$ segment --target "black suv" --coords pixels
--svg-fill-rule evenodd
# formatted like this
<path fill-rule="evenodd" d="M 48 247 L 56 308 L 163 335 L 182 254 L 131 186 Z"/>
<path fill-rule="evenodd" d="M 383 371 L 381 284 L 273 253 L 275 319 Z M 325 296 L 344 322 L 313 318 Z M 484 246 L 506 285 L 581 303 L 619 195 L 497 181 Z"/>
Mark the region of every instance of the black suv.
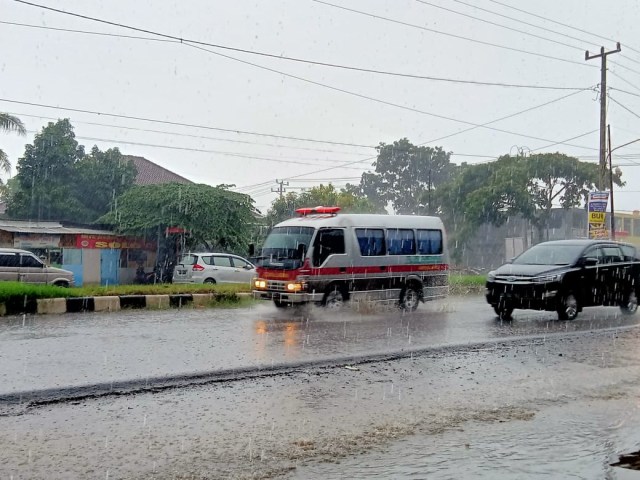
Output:
<path fill-rule="evenodd" d="M 623 313 L 634 314 L 638 307 L 638 294 L 640 290 L 640 259 L 633 245 L 603 240 L 563 240 L 545 242 L 535 245 L 511 261 L 488 274 L 486 286 L 486 299 L 501 319 L 509 320 L 514 309 L 527 309 L 557 311 L 560 320 L 573 320 L 584 306 L 620 306 Z"/>

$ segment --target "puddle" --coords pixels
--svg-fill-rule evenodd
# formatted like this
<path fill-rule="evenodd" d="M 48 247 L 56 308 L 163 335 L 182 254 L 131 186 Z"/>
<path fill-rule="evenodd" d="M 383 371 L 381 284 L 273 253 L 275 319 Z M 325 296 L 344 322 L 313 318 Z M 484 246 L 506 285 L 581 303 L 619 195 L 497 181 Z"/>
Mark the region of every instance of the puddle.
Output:
<path fill-rule="evenodd" d="M 416 434 L 379 451 L 347 458 L 335 463 L 321 463 L 299 466 L 286 479 L 380 479 L 429 478 L 442 479 L 480 478 L 493 479 L 574 478 L 594 480 L 623 478 L 622 469 L 611 466 L 622 453 L 637 450 L 640 445 L 640 405 L 636 399 L 581 401 L 544 409 L 531 420 L 490 423 L 470 423 L 438 435 Z M 632 460 L 635 465 L 640 465 L 640 456 L 636 455 Z M 632 472 L 640 478 L 640 472 Z"/>

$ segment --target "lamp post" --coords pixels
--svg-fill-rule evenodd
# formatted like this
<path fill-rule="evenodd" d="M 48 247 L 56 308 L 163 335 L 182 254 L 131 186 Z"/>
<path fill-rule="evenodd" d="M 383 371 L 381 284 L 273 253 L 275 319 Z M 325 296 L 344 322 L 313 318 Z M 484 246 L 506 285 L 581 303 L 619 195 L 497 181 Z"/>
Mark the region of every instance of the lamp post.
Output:
<path fill-rule="evenodd" d="M 631 141 L 611 149 L 610 144 L 610 129 L 609 131 L 609 151 L 607 157 L 609 167 L 610 175 L 609 184 L 610 182 L 611 210 L 610 224 L 611 232 L 611 239 L 615 241 L 615 212 L 614 207 L 613 184 L 612 155 L 613 151 L 618 149 L 640 141 L 640 138 Z"/>

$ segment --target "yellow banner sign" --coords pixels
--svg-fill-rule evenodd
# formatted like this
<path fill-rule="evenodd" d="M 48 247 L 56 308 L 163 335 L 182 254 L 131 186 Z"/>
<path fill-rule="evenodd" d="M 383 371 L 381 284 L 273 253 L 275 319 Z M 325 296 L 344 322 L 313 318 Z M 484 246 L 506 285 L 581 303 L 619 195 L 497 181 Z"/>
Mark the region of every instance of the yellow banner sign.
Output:
<path fill-rule="evenodd" d="M 589 223 L 596 224 L 601 224 L 605 223 L 605 212 L 598 212 L 593 211 L 589 212 Z"/>

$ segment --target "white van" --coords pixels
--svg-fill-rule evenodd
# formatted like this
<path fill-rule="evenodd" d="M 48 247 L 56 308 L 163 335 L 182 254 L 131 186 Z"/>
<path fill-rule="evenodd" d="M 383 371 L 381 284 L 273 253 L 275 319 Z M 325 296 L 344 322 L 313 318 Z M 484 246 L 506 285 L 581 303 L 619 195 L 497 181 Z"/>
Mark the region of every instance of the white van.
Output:
<path fill-rule="evenodd" d="M 71 271 L 45 265 L 42 261 L 29 251 L 11 248 L 0 248 L 0 281 L 17 281 L 27 283 L 54 285 L 64 287 L 69 287 L 74 286 L 74 277 Z"/>
<path fill-rule="evenodd" d="M 315 207 L 296 210 L 300 216 L 280 223 L 274 227 L 266 239 L 257 261 L 257 275 L 253 283 L 254 298 L 272 300 L 278 308 L 293 304 L 316 302 L 328 307 L 339 307 L 349 299 L 394 300 L 405 310 L 414 311 L 420 302 L 445 297 L 448 293 L 448 256 L 445 229 L 438 217 L 355 214 L 339 214 L 339 207 Z"/>

